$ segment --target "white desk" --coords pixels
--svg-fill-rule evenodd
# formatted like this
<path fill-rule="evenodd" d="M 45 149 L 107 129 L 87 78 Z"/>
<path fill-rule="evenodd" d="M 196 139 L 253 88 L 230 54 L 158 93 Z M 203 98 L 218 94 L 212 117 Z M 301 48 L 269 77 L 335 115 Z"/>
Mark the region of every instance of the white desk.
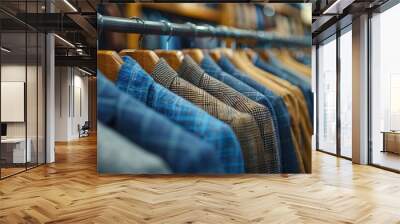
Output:
<path fill-rule="evenodd" d="M 1 139 L 1 141 L 2 147 L 7 146 L 5 147 L 9 147 L 9 145 L 15 145 L 12 149 L 13 153 L 13 158 L 12 162 L 15 163 L 20 163 L 31 162 L 31 148 L 32 142 L 30 138 L 27 138 L 27 144 L 28 142 L 25 152 L 25 138 L 4 138 L 6 139 Z"/>

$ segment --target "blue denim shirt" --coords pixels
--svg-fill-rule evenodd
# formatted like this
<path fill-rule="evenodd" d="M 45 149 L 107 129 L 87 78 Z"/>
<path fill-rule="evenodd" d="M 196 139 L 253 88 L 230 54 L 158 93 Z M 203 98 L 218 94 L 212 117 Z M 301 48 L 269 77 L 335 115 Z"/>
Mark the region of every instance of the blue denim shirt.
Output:
<path fill-rule="evenodd" d="M 203 110 L 157 83 L 151 76 L 147 74 L 135 60 L 128 56 L 123 56 L 124 63 L 121 68 L 116 83 L 118 88 L 144 103 L 148 106 L 165 116 L 169 119 L 200 138 L 214 147 L 216 153 L 221 160 L 226 173 L 244 173 L 244 161 L 240 145 L 232 129 L 228 125 L 213 117 Z"/>
<path fill-rule="evenodd" d="M 278 130 L 277 120 L 275 111 L 268 99 L 262 94 L 256 90 L 245 83 L 230 75 L 223 71 L 213 60 L 209 55 L 205 55 L 205 56 L 200 65 L 204 70 L 208 74 L 213 77 L 228 85 L 250 99 L 266 107 L 270 111 L 275 129 Z M 279 132 L 274 133 L 277 140 L 277 144 L 280 151 L 281 149 L 279 139 Z"/>
<path fill-rule="evenodd" d="M 293 141 L 291 137 L 291 128 L 290 117 L 286 106 L 282 98 L 276 95 L 265 87 L 259 83 L 248 76 L 244 74 L 239 70 L 224 56 L 222 56 L 218 63 L 222 69 L 230 75 L 245 83 L 256 90 L 264 95 L 269 101 L 272 105 L 275 111 L 278 125 L 279 134 L 281 149 L 282 169 L 284 173 L 300 173 L 300 165 L 297 159 L 296 155 Z"/>
<path fill-rule="evenodd" d="M 97 75 L 97 88 L 98 120 L 109 126 L 141 147 L 158 156 L 166 162 L 173 172 L 178 173 L 223 173 L 223 167 L 212 146 L 196 137 L 170 121 L 134 98 L 118 89 L 113 83 L 106 78 L 98 70 Z"/>
<path fill-rule="evenodd" d="M 274 63 L 274 65 L 264 61 L 258 55 L 255 59 L 254 57 L 253 63 L 258 67 L 263 70 L 273 74 L 283 79 L 288 81 L 292 84 L 298 87 L 299 87 L 305 98 L 310 118 L 310 120 L 313 120 L 313 95 L 311 89 L 311 83 L 290 72 L 284 70 L 280 64 L 279 62 Z"/>

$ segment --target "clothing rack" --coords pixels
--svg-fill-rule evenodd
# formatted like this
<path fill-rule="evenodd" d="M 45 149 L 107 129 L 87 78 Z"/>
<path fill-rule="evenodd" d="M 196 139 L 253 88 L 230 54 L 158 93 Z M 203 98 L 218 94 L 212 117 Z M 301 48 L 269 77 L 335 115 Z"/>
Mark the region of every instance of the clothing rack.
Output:
<path fill-rule="evenodd" d="M 303 37 L 281 37 L 271 33 L 263 31 L 258 31 L 241 29 L 224 27 L 220 26 L 216 27 L 209 25 L 195 25 L 191 23 L 181 24 L 165 22 L 148 21 L 137 18 L 123 18 L 119 17 L 105 16 L 98 14 L 97 19 L 97 27 L 100 33 L 104 31 L 120 32 L 125 33 L 152 34 L 160 35 L 179 36 L 204 37 L 225 38 L 255 40 L 259 43 L 267 44 L 282 45 L 288 47 L 311 47 L 311 38 Z"/>

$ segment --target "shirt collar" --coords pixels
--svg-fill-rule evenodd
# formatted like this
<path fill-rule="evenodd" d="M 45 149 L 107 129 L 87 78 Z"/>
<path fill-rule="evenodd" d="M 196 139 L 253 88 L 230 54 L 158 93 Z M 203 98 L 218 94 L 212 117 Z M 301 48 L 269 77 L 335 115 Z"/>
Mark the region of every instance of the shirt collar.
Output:
<path fill-rule="evenodd" d="M 232 63 L 226 56 L 221 56 L 220 60 L 218 62 L 219 65 L 228 73 L 235 75 L 243 75 L 243 73 L 236 67 Z"/>
<path fill-rule="evenodd" d="M 201 84 L 200 83 L 201 79 L 202 80 L 204 73 L 204 72 L 199 65 L 196 64 L 196 63 L 190 56 L 186 55 L 183 60 L 181 66 L 178 71 L 179 76 L 180 76 L 195 85 Z"/>
<path fill-rule="evenodd" d="M 116 84 L 117 87 L 123 91 L 128 93 L 143 102 L 147 101 L 149 90 L 153 84 L 155 82 L 140 65 L 134 60 L 128 56 L 122 56 L 124 63 L 121 67 Z"/>
<path fill-rule="evenodd" d="M 154 79 L 157 82 L 167 88 L 169 88 L 173 82 L 178 76 L 178 75 L 169 65 L 163 58 L 160 58 L 155 67 L 151 75 Z"/>

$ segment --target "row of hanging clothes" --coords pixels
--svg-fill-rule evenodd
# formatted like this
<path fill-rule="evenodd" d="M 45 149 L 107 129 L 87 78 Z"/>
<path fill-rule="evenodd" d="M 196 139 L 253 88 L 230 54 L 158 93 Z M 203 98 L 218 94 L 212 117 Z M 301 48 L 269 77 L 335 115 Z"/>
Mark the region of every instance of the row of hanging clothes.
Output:
<path fill-rule="evenodd" d="M 244 46 L 233 48 L 221 47 L 209 49 L 192 48 L 179 50 L 160 49 L 156 50 L 126 49 L 119 52 L 107 50 L 98 50 L 98 56 L 98 169 L 100 173 L 202 173 L 225 174 L 260 173 L 311 173 L 311 145 L 313 109 L 313 96 L 310 83 L 311 75 L 309 54 L 302 49 L 311 47 L 311 42 L 297 38 L 281 39 L 272 35 L 249 31 L 195 26 L 191 24 L 174 24 L 163 21 L 159 22 L 109 17 L 98 15 L 98 26 L 100 31 L 109 30 L 119 32 L 161 35 L 167 35 L 167 49 L 169 37 L 177 35 L 201 37 L 251 39 L 261 40 L 277 44 L 280 48 L 251 48 Z M 302 48 L 287 48 L 292 45 Z"/>

